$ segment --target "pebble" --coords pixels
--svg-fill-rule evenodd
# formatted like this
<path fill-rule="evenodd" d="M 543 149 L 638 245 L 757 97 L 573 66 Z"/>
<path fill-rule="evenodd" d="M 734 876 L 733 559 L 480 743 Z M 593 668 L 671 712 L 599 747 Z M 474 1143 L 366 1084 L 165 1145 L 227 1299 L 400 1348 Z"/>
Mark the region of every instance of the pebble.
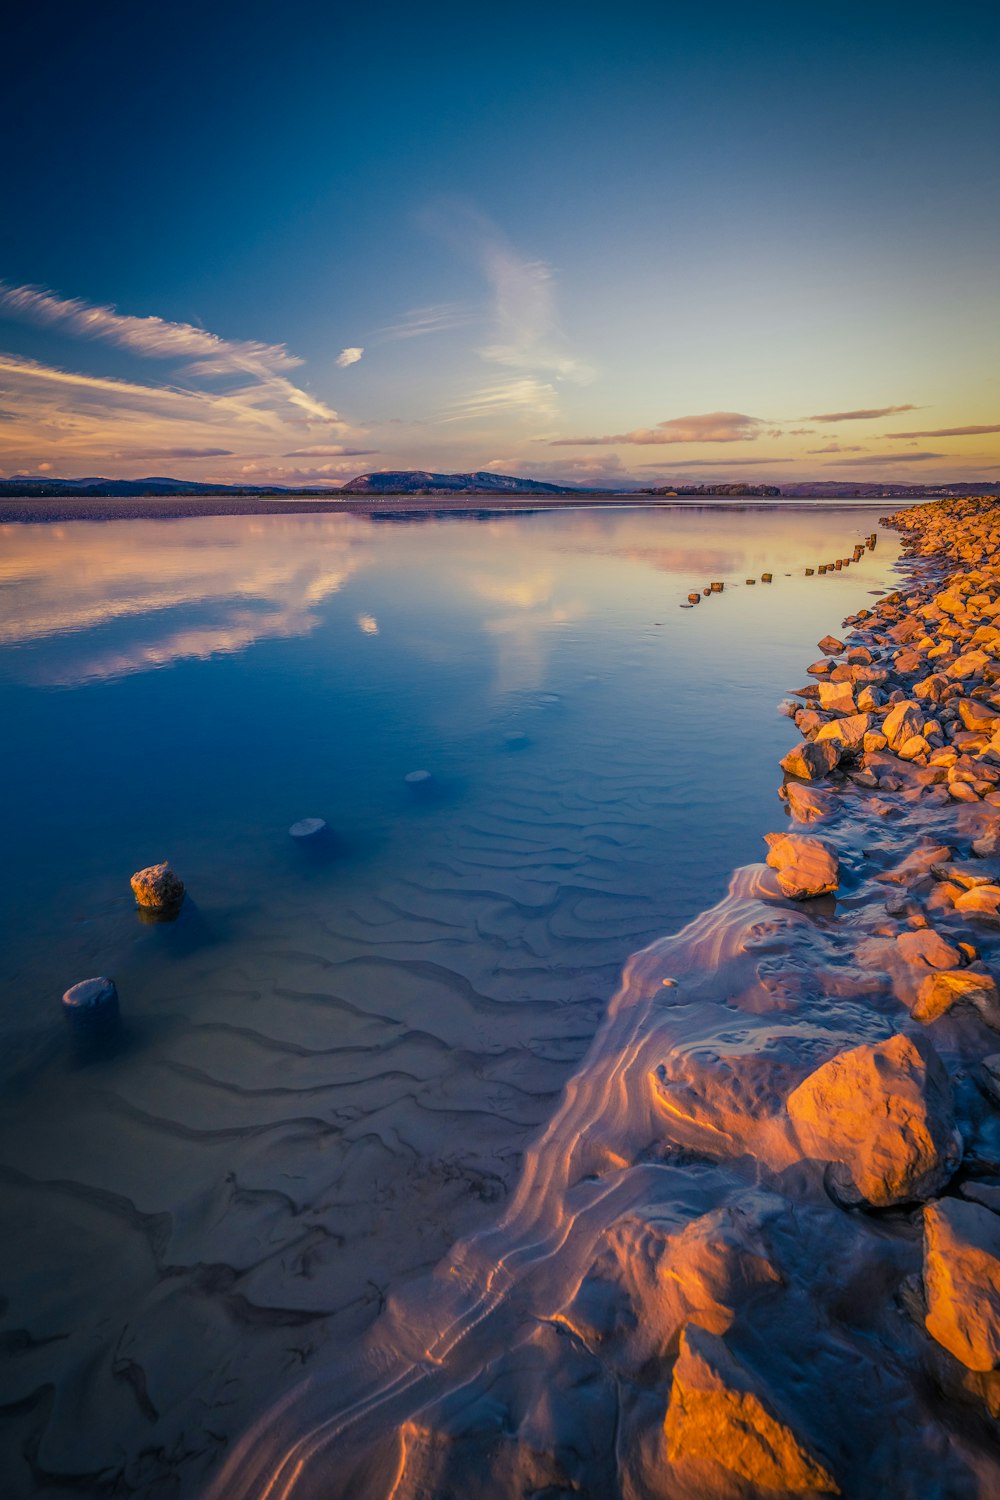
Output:
<path fill-rule="evenodd" d="M 288 831 L 292 838 L 299 841 L 307 841 L 324 833 L 327 829 L 327 823 L 323 819 L 315 817 L 309 817 L 297 821 L 290 826 Z"/>

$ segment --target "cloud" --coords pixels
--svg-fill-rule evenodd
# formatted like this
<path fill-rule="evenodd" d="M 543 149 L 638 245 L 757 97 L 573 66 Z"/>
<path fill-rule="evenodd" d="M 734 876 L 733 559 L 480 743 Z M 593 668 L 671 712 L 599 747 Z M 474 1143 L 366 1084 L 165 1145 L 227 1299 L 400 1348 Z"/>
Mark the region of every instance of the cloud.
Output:
<path fill-rule="evenodd" d="M 833 423 L 842 421 L 875 419 L 902 412 L 920 409 L 912 404 L 903 404 L 874 409 L 859 409 L 847 411 L 823 414 L 816 414 L 800 420 Z"/>
<path fill-rule="evenodd" d="M 808 454 L 845 453 L 855 453 L 869 451 L 859 445 L 842 445 L 836 442 L 832 442 L 815 449 L 806 450 Z"/>
<path fill-rule="evenodd" d="M 187 323 L 175 323 L 157 317 L 120 314 L 113 306 L 92 305 L 79 298 L 66 299 L 40 287 L 14 286 L 0 280 L 0 311 L 11 317 L 40 326 L 57 327 L 76 337 L 103 340 L 140 357 L 184 361 L 186 373 L 201 378 L 224 376 L 249 378 L 272 392 L 275 397 L 300 408 L 311 418 L 337 422 L 339 414 L 288 380 L 285 373 L 303 364 L 282 345 L 270 345 L 255 341 L 232 341 Z"/>
<path fill-rule="evenodd" d="M 364 348 L 359 346 L 351 346 L 343 349 L 336 359 L 336 365 L 340 368 L 346 368 L 359 362 L 364 354 Z"/>
<path fill-rule="evenodd" d="M 320 445 L 287 451 L 283 456 L 287 458 L 310 458 L 371 456 L 380 450 L 361 448 L 352 448 L 340 445 Z"/>
<path fill-rule="evenodd" d="M 990 425 L 977 425 L 931 430 L 903 432 L 895 432 L 884 434 L 887 438 L 898 439 L 939 438 L 943 437 L 976 436 L 1000 432 L 1000 423 Z"/>
<path fill-rule="evenodd" d="M 943 458 L 943 454 L 927 451 L 872 455 L 861 458 L 834 459 L 829 461 L 829 466 L 855 466 L 871 468 L 883 465 L 905 462 L 919 462 Z"/>
<path fill-rule="evenodd" d="M 17 411 L 17 422 L 0 424 L 0 462 L 6 467 L 38 468 L 39 461 L 56 459 L 58 473 L 108 473 L 108 461 L 114 457 L 117 473 L 156 454 L 180 458 L 187 455 L 212 456 L 235 466 L 237 462 L 298 447 L 309 434 L 348 440 L 355 436 L 346 423 L 302 417 L 301 407 L 285 391 L 286 382 L 252 382 L 224 391 L 142 383 L 119 378 L 89 375 L 17 356 L 0 353 L 0 386 L 5 404 Z M 211 477 L 220 479 L 223 464 Z"/>
<path fill-rule="evenodd" d="M 815 429 L 804 427 L 793 428 L 787 429 L 787 435 L 814 435 Z"/>
<path fill-rule="evenodd" d="M 403 314 L 399 321 L 376 330 L 373 337 L 381 341 L 403 340 L 432 334 L 467 325 L 483 315 L 469 304 L 463 303 L 441 303 L 412 309 Z"/>
<path fill-rule="evenodd" d="M 652 429 L 638 429 L 628 432 L 598 437 L 565 438 L 552 440 L 551 446 L 593 446 L 619 444 L 660 445 L 687 443 L 750 441 L 756 439 L 764 423 L 762 419 L 734 412 L 714 412 L 665 420 Z"/>
<path fill-rule="evenodd" d="M 438 420 L 444 422 L 474 419 L 509 412 L 517 412 L 550 418 L 556 413 L 556 391 L 551 384 L 528 376 L 481 388 L 446 408 Z"/>
<path fill-rule="evenodd" d="M 678 469 L 697 468 L 708 468 L 713 470 L 730 469 L 741 469 L 751 466 L 770 466 L 792 462 L 791 458 L 764 457 L 760 458 L 728 458 L 719 457 L 712 459 L 697 459 L 672 461 L 668 463 L 646 464 L 639 466 L 645 469 L 653 469 L 661 472 L 670 473 Z"/>
<path fill-rule="evenodd" d="M 125 458 L 134 459 L 197 459 L 234 456 L 233 450 L 222 448 L 194 448 L 174 447 L 172 448 L 149 449 L 145 451 L 134 450 L 130 452 L 114 453 L 108 456 L 117 459 Z"/>
<path fill-rule="evenodd" d="M 474 259 L 485 279 L 491 295 L 492 340 L 477 351 L 482 359 L 527 373 L 585 384 L 593 378 L 593 367 L 571 349 L 558 323 L 555 304 L 555 270 L 545 260 L 524 256 L 485 215 L 467 204 L 444 201 L 427 217 L 431 227 L 464 257 Z"/>

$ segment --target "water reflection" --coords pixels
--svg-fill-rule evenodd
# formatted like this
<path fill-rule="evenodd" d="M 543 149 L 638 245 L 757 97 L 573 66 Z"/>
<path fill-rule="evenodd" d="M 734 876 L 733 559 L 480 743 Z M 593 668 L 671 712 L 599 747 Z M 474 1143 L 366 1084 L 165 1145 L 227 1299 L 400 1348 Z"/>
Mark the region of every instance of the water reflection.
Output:
<path fill-rule="evenodd" d="M 95 1473 L 147 1500 L 202 1495 L 218 1454 L 331 1347 L 347 1352 L 404 1280 L 494 1213 L 515 1182 L 520 1158 L 588 1045 L 626 956 L 708 906 L 779 818 L 775 766 L 790 737 L 773 706 L 815 653 L 815 642 L 890 575 L 890 546 L 831 579 L 804 579 L 803 566 L 841 553 L 875 522 L 870 514 L 613 511 L 385 523 L 339 515 L 6 527 L 0 540 L 0 781 L 18 790 L 4 813 L 9 883 L 0 915 L 0 1060 L 19 1085 L 0 1094 L 0 1335 L 12 1350 L 0 1402 L 0 1467 L 8 1496 L 36 1497 L 39 1483 L 92 1494 Z M 113 976 L 121 994 L 124 1046 L 82 1067 L 66 1050 L 59 998 L 70 983 L 95 973 Z M 131 871 L 169 856 L 190 895 L 176 925 L 139 925 L 127 885 Z M 287 829 L 308 815 L 327 820 L 334 840 L 329 860 L 302 859 Z M 727 580 L 726 594 L 689 611 L 676 606 L 707 574 Z M 426 766 L 441 795 L 415 798 L 403 777 Z M 738 586 L 766 568 L 776 576 L 772 590 Z"/>

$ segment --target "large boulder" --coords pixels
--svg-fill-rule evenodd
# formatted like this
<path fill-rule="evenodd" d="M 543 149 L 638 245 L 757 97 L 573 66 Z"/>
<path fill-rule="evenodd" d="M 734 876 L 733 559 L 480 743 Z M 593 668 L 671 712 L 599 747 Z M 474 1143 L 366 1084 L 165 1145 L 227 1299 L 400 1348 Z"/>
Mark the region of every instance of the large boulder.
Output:
<path fill-rule="evenodd" d="M 841 1201 L 881 1207 L 929 1198 L 943 1187 L 957 1167 L 961 1156 L 961 1138 L 955 1127 L 950 1084 L 939 1057 L 926 1039 L 898 1034 L 882 1042 L 857 1046 L 842 1052 L 815 1070 L 788 1096 L 787 1109 L 805 1154 L 831 1163 L 830 1181 Z"/>
<path fill-rule="evenodd" d="M 834 1478 L 797 1436 L 758 1377 L 735 1359 L 722 1339 L 691 1323 L 682 1332 L 664 1427 L 670 1462 L 694 1459 L 721 1466 L 750 1483 L 754 1495 L 764 1492 L 841 1494 Z"/>
<path fill-rule="evenodd" d="M 779 886 L 784 894 L 794 900 L 807 899 L 836 891 L 839 881 L 839 868 L 836 856 L 825 842 L 813 836 L 785 833 L 771 833 L 764 836 L 769 848 L 767 864 L 776 870 Z"/>
<path fill-rule="evenodd" d="M 924 1285 L 927 1304 L 926 1330 L 970 1370 L 985 1372 L 1000 1368 L 1000 1217 L 981 1205 L 949 1198 L 924 1207 Z"/>

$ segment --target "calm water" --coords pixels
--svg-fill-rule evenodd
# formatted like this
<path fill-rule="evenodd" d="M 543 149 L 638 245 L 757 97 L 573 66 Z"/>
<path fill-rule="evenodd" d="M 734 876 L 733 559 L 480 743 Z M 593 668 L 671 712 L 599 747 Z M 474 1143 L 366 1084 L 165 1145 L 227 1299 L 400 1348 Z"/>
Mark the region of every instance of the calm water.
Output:
<path fill-rule="evenodd" d="M 761 833 L 782 825 L 776 762 L 795 737 L 774 707 L 816 654 L 815 642 L 893 578 L 893 537 L 845 573 L 804 579 L 802 568 L 842 556 L 876 524 L 879 507 L 616 510 L 419 520 L 286 516 L 0 527 L 0 701 L 6 883 L 0 932 L 0 1030 L 6 1086 L 0 1111 L 0 1308 L 0 1465 L 11 1495 L 195 1495 L 230 1439 L 331 1341 L 355 1338 L 400 1282 L 497 1209 L 515 1181 L 520 1154 L 587 1046 L 626 956 L 719 898 L 733 866 L 761 857 Z M 66 985 L 97 972 L 115 975 L 123 1001 L 124 1033 L 108 1056 L 75 1051 L 57 1003 Z M 127 885 L 132 870 L 169 857 L 191 894 L 177 924 L 140 924 Z M 287 836 L 291 822 L 323 816 L 336 834 L 327 859 L 309 858 Z M 688 591 L 722 578 L 727 592 L 682 610 Z M 432 771 L 430 791 L 416 796 L 402 778 L 416 768 Z M 767 569 L 775 583 L 744 586 Z"/>

